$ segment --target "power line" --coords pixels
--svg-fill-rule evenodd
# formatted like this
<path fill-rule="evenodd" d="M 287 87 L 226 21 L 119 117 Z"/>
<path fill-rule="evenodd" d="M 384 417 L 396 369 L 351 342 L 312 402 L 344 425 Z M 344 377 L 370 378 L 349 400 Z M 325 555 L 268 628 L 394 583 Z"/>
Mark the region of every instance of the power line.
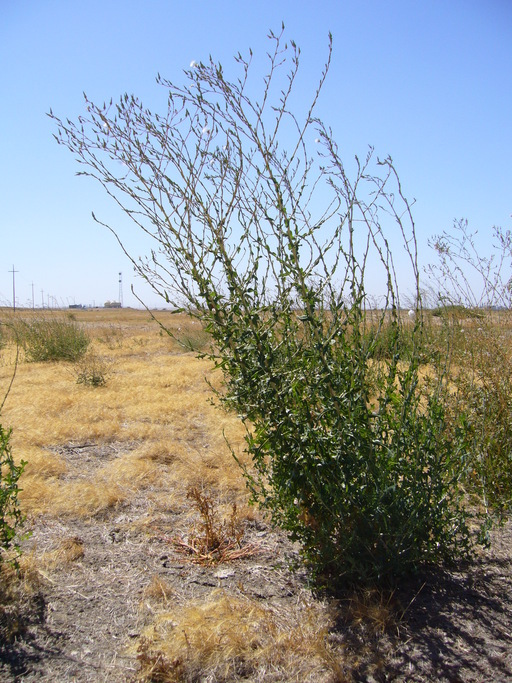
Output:
<path fill-rule="evenodd" d="M 20 271 L 16 271 L 13 264 L 12 270 L 8 272 L 12 272 L 13 282 L 13 313 L 17 312 L 16 311 L 16 307 L 15 290 L 15 273 L 19 272 Z"/>

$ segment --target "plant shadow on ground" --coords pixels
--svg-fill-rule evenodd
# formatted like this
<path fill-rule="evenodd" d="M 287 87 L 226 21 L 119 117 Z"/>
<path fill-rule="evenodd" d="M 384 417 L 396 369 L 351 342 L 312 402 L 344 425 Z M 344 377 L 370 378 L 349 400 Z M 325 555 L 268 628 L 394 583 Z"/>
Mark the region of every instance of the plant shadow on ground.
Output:
<path fill-rule="evenodd" d="M 494 545 L 472 563 L 449 570 L 436 569 L 403 582 L 392 592 L 377 591 L 340 593 L 331 602 L 338 617 L 327 635 L 327 642 L 334 661 L 328 663 L 320 680 L 330 683 L 391 681 L 424 683 L 428 681 L 455 682 L 512 681 L 512 576 L 511 567 L 512 527 L 510 523 L 496 532 Z M 95 642 L 87 637 L 90 654 L 79 653 L 76 637 L 84 638 L 93 621 L 97 630 L 110 633 L 112 618 L 100 596 L 102 589 L 99 575 L 93 582 L 94 601 L 79 606 L 81 595 L 70 596 L 65 583 L 75 582 L 82 571 L 80 564 L 70 563 L 68 577 L 63 575 L 62 588 L 56 582 L 19 604 L 14 618 L 19 625 L 16 636 L 0 646 L 0 671 L 5 681 L 46 681 L 45 672 L 65 674 L 73 665 L 77 681 L 98 680 L 126 681 L 147 680 L 134 677 L 134 658 L 116 657 L 122 644 L 102 637 Z M 228 595 L 235 595 L 237 582 L 243 581 L 245 594 L 265 606 L 270 598 L 277 608 L 295 603 L 305 587 L 305 576 L 283 573 L 284 554 L 282 550 L 273 554 L 279 570 L 254 571 L 259 564 L 271 559 L 266 556 L 229 563 L 226 575 L 220 582 Z M 171 546 L 153 540 L 151 545 L 156 545 L 137 570 L 142 586 L 149 581 L 149 573 L 157 571 L 176 598 L 201 599 L 218 583 L 218 566 L 206 567 L 184 562 L 181 554 L 172 560 Z M 139 536 L 128 539 L 138 551 L 129 559 L 131 564 L 142 558 L 148 540 Z M 253 670 L 249 679 L 255 681 L 296 680 L 296 678 L 268 678 Z M 86 537 L 89 558 L 87 565 L 99 562 L 91 540 Z M 232 673 L 223 683 L 247 680 L 242 672 Z M 105 552 L 104 538 L 111 521 L 98 537 L 98 552 Z M 123 631 L 140 632 L 141 623 L 128 627 L 129 618 Z M 116 661 L 116 669 L 108 671 L 103 665 L 107 659 Z M 108 545 L 112 551 L 129 547 L 118 541 Z M 127 609 L 125 596 L 119 598 L 119 615 Z M 74 602 L 67 615 L 63 613 L 64 605 Z M 166 546 L 170 555 L 161 555 Z M 97 646 L 99 659 L 93 660 Z M 113 587 L 106 587 L 106 596 Z M 75 634 L 78 623 L 81 633 Z"/>
<path fill-rule="evenodd" d="M 352 662 L 349 681 L 403 681 L 424 683 L 428 681 L 474 683 L 489 680 L 506 682 L 512 680 L 512 586 L 510 549 L 512 538 L 512 529 L 509 525 L 495 534 L 502 551 L 491 548 L 471 563 L 465 563 L 451 569 L 436 568 L 404 581 L 394 590 L 378 596 L 338 596 L 339 601 L 349 603 L 348 609 L 342 609 L 332 637 L 342 639 Z"/>
<path fill-rule="evenodd" d="M 48 655 L 54 656 L 58 655 L 58 649 L 43 641 L 33 633 L 34 626 L 44 624 L 46 617 L 46 604 L 42 591 L 28 594 L 21 588 L 21 584 L 13 577 L 5 577 L 2 572 L 0 590 L 0 660 L 1 670 L 7 676 L 11 676 L 13 680 L 18 681 L 27 671 L 42 663 Z"/>
<path fill-rule="evenodd" d="M 18 639 L 13 643 L 3 643 L 0 647 L 0 661 L 3 673 L 6 677 L 5 681 L 24 681 L 27 673 L 35 668 L 44 665 L 44 660 L 50 657 L 60 657 L 60 648 L 47 644 L 43 644 L 36 642 L 35 638 L 26 635 L 23 640 Z"/>
<path fill-rule="evenodd" d="M 512 647 L 510 601 L 512 597 L 510 580 L 503 581 L 499 578 L 510 572 L 510 561 L 490 559 L 460 573 L 437 571 L 426 577 L 419 593 L 414 597 L 414 606 L 404 620 L 402 626 L 403 632 L 395 655 L 391 657 L 387 666 L 389 673 L 395 676 L 411 672 L 406 680 L 471 681 L 495 680 L 506 681 L 512 678 Z M 417 587 L 413 585 L 404 587 L 400 592 L 406 601 Z"/>

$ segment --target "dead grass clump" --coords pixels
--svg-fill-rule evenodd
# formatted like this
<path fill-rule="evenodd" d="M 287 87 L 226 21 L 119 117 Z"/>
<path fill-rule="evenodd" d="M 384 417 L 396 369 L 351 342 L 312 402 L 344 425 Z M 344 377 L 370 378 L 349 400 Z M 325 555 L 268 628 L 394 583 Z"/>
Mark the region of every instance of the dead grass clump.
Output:
<path fill-rule="evenodd" d="M 97 481 L 91 482 L 77 482 L 67 482 L 60 489 L 60 494 L 57 506 L 60 504 L 62 514 L 71 514 L 84 517 L 96 515 L 108 509 L 112 508 L 125 500 L 127 493 L 114 483 Z"/>
<path fill-rule="evenodd" d="M 154 602 L 162 603 L 167 605 L 174 596 L 175 592 L 174 588 L 161 577 L 156 575 L 152 577 L 151 581 L 145 589 L 143 595 L 144 599 Z"/>
<path fill-rule="evenodd" d="M 23 449 L 23 456 L 27 463 L 24 472 L 24 481 L 28 481 L 29 477 L 35 477 L 44 479 L 60 477 L 66 473 L 67 466 L 61 455 L 35 446 L 26 445 Z"/>
<path fill-rule="evenodd" d="M 116 484 L 106 481 L 87 481 L 81 480 L 64 482 L 53 478 L 44 479 L 38 476 L 29 476 L 23 479 L 23 489 L 20 494 L 20 500 L 25 511 L 35 516 L 42 514 L 57 517 L 61 515 L 74 515 L 80 517 L 91 517 L 111 508 L 124 501 L 128 494 Z"/>
<path fill-rule="evenodd" d="M 40 573 L 53 570 L 64 565 L 70 564 L 83 558 L 85 554 L 85 545 L 83 540 L 77 536 L 73 536 L 60 541 L 55 548 L 45 551 L 39 555 L 34 551 L 28 556 L 23 556 L 23 561 L 27 557 L 26 565 L 33 563 L 37 568 Z"/>
<path fill-rule="evenodd" d="M 126 452 L 120 454 L 115 458 L 106 462 L 103 466 L 99 467 L 95 474 L 95 478 L 122 486 L 126 486 L 132 489 L 138 489 L 144 481 L 154 481 L 158 476 L 162 477 L 162 472 L 159 472 L 154 463 L 140 456 L 136 450 L 132 451 L 127 450 Z"/>
<path fill-rule="evenodd" d="M 138 682 L 143 683 L 172 683 L 203 680 L 228 681 L 247 679 L 260 682 L 269 681 L 332 682 L 345 680 L 343 668 L 328 639 L 329 630 L 334 622 L 323 605 L 303 601 L 291 610 L 284 610 L 271 606 L 263 606 L 252 599 L 230 596 L 221 591 L 214 591 L 206 601 L 190 603 L 173 611 L 161 614 L 140 640 L 138 648 L 139 673 Z"/>
<path fill-rule="evenodd" d="M 75 536 L 61 541 L 56 551 L 58 559 L 66 563 L 70 563 L 81 559 L 85 553 L 84 541 L 79 537 Z"/>
<path fill-rule="evenodd" d="M 396 601 L 394 599 L 394 592 L 381 590 L 376 588 L 369 588 L 362 591 L 356 592 L 347 598 L 344 613 L 344 621 L 353 628 L 363 628 L 370 631 L 374 634 L 383 634 L 395 630 L 398 625 L 397 617 L 398 613 Z"/>
<path fill-rule="evenodd" d="M 161 441 L 145 442 L 137 451 L 140 458 L 149 460 L 151 462 L 163 465 L 170 465 L 175 461 L 176 455 L 168 442 L 160 440 Z"/>

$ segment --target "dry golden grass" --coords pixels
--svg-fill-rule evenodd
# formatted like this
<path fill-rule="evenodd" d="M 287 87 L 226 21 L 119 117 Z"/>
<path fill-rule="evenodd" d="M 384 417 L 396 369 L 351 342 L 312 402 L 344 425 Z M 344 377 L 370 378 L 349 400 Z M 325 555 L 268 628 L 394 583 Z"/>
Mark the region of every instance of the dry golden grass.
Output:
<path fill-rule="evenodd" d="M 162 603 L 166 605 L 171 601 L 175 593 L 175 589 L 161 577 L 154 575 L 150 582 L 146 587 L 143 594 L 144 599 L 157 603 Z"/>
<path fill-rule="evenodd" d="M 303 598 L 292 610 L 285 611 L 262 605 L 248 598 L 231 596 L 220 590 L 215 590 L 206 598 L 161 613 L 144 635 L 139 646 L 139 660 L 141 664 L 140 681 L 178 682 L 188 680 L 234 680 L 271 681 L 290 680 L 318 682 L 346 680 L 340 663 L 339 652 L 334 655 L 334 647 L 328 640 L 329 629 L 332 625 L 332 618 L 324 605 Z M 159 586 L 153 583 L 154 591 L 158 592 Z"/>
<path fill-rule="evenodd" d="M 22 571 L 36 571 L 43 575 L 47 572 L 66 564 L 74 562 L 81 559 L 84 555 L 84 543 L 82 539 L 78 537 L 69 537 L 62 540 L 54 547 L 38 554 L 34 551 L 21 557 L 20 564 Z"/>
<path fill-rule="evenodd" d="M 211 390 L 205 381 L 220 383 L 209 362 L 199 360 L 162 332 L 146 312 L 124 310 L 75 311 L 72 316 L 84 326 L 92 339 L 91 352 L 98 358 L 106 358 L 112 371 L 105 386 L 94 387 L 78 384 L 70 363 L 27 363 L 21 358 L 13 386 L 2 411 L 2 425 L 13 427 L 11 446 L 16 459 L 28 461 L 20 482 L 20 502 L 31 527 L 45 519 L 66 517 L 89 519 L 107 510 L 144 496 L 146 514 L 133 523 L 143 530 L 165 529 L 169 509 L 182 510 L 183 525 L 189 529 L 198 524 L 197 515 L 187 494 L 193 486 L 211 495 L 222 518 L 229 516 L 235 502 L 239 517 L 254 518 L 255 511 L 248 508 L 245 482 L 226 442 L 226 438 L 243 460 L 244 432 L 236 418 L 210 405 Z M 158 603 L 156 622 L 145 635 L 146 651 L 161 650 L 164 657 L 186 657 L 188 666 L 203 666 L 228 671 L 231 660 L 251 666 L 287 667 L 292 657 L 299 657 L 294 665 L 297 672 L 309 660 L 307 672 L 319 669 L 328 652 L 324 643 L 328 621 L 324 613 L 302 606 L 291 624 L 257 602 L 218 594 L 187 606 L 176 617 L 181 625 L 178 637 L 167 614 L 158 615 L 159 610 L 168 609 L 173 589 L 160 577 L 153 577 L 145 591 L 144 600 Z M 35 546 L 21 557 L 21 571 L 53 582 L 52 573 L 80 560 L 87 550 L 79 537 L 67 537 L 42 551 Z M 190 319 L 163 313 L 164 322 L 191 343 L 204 343 L 204 334 Z M 15 349 L 12 343 L 0 350 L 0 388 L 7 388 L 14 369 Z M 198 652 L 189 657 L 191 641 Z M 17 315 L 30 317 L 31 312 L 21 311 Z"/>
<path fill-rule="evenodd" d="M 17 457 L 28 462 L 21 484 L 21 501 L 26 512 L 35 515 L 92 515 L 129 499 L 139 490 L 151 486 L 185 496 L 189 485 L 207 485 L 217 490 L 228 490 L 243 498 L 245 487 L 240 473 L 232 464 L 232 458 L 223 436 L 223 430 L 236 449 L 242 450 L 243 432 L 234 419 L 215 409 L 207 400 L 210 394 L 205 378 L 215 381 L 210 364 L 185 351 L 157 326 L 146 311 L 120 310 L 73 311 L 73 318 L 85 327 L 92 339 L 93 354 L 108 359 L 112 371 L 105 387 L 90 387 L 77 384 L 69 363 L 19 363 L 14 384 L 3 411 L 2 419 L 5 426 L 13 425 L 12 448 Z M 62 446 L 91 444 L 97 446 L 115 443 L 118 456 L 75 477 L 64 452 L 57 452 Z M 163 323 L 189 339 L 202 334 L 196 323 L 183 316 L 172 317 L 169 312 L 161 312 Z M 8 345 L 0 354 L 0 387 L 7 387 L 13 370 L 13 345 Z M 32 312 L 19 311 L 16 316 L 32 316 Z"/>

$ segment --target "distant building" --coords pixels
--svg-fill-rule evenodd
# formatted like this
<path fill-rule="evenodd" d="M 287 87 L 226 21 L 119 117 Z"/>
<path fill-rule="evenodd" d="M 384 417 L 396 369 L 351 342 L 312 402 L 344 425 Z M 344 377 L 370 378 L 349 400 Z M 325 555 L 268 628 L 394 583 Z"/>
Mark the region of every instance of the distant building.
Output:
<path fill-rule="evenodd" d="M 122 308 L 122 304 L 120 302 L 112 301 L 108 301 L 104 303 L 104 307 L 107 308 Z"/>

